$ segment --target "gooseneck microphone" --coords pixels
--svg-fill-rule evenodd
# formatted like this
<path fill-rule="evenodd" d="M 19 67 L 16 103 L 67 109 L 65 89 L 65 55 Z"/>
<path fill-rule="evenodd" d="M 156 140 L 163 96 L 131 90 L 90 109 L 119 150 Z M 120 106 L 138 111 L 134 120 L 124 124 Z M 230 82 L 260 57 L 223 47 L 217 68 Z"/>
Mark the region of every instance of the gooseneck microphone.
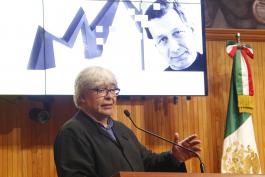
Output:
<path fill-rule="evenodd" d="M 165 141 L 169 143 L 177 146 L 185 150 L 190 152 L 195 155 L 195 157 L 199 159 L 200 163 L 200 169 L 201 173 L 204 173 L 205 172 L 205 168 L 203 163 L 199 155 L 194 151 L 185 147 L 180 145 L 173 141 L 171 141 L 165 138 L 154 133 L 147 130 L 141 128 L 137 126 L 133 120 L 132 119 L 130 115 L 130 113 L 126 108 L 124 111 L 125 116 L 130 119 L 130 120 L 135 127 L 140 130 L 146 133 L 156 137 Z"/>

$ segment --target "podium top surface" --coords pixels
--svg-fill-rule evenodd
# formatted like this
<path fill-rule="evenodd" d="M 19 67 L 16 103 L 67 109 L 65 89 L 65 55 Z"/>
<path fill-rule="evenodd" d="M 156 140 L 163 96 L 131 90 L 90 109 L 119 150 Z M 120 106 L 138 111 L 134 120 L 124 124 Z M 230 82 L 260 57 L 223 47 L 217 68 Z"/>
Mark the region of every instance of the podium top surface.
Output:
<path fill-rule="evenodd" d="M 230 174 L 212 173 L 177 173 L 159 172 L 120 172 L 111 177 L 265 177 L 265 175 L 261 175 L 255 174 L 257 175 L 245 174 Z"/>

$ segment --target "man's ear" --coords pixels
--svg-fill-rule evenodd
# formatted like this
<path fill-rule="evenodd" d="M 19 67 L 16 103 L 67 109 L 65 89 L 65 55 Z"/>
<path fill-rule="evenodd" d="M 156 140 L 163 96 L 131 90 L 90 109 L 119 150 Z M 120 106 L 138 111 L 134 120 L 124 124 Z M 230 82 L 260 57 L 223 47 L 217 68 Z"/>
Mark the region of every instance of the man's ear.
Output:
<path fill-rule="evenodd" d="M 85 103 L 85 99 L 83 98 L 81 98 L 80 101 L 80 103 Z"/>
<path fill-rule="evenodd" d="M 80 103 L 85 103 L 86 101 L 83 94 L 82 96 L 81 94 L 80 99 Z"/>
<path fill-rule="evenodd" d="M 190 28 L 190 29 L 193 34 L 195 32 L 195 28 L 194 25 L 187 24 L 189 25 L 186 27 Z"/>

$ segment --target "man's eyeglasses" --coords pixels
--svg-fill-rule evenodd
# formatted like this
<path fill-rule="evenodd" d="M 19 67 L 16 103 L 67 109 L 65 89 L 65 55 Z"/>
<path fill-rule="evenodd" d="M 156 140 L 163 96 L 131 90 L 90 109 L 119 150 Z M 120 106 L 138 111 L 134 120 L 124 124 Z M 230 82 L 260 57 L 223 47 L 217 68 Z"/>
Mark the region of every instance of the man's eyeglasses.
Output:
<path fill-rule="evenodd" d="M 105 96 L 108 95 L 109 92 L 112 96 L 118 96 L 120 91 L 120 89 L 118 88 L 106 89 L 108 88 L 97 88 L 93 89 L 89 89 L 97 92 L 97 95 L 101 96 Z"/>

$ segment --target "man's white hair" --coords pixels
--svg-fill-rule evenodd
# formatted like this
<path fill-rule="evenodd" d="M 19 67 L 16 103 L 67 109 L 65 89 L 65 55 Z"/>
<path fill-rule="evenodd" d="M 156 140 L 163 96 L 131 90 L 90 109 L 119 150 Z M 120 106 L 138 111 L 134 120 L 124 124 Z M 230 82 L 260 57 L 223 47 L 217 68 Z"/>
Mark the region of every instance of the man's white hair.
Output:
<path fill-rule="evenodd" d="M 82 70 L 78 75 L 75 81 L 74 89 L 74 93 L 75 92 L 73 97 L 74 103 L 77 108 L 79 108 L 80 98 L 90 89 L 94 89 L 99 87 L 103 85 L 115 85 L 113 86 L 117 87 L 117 81 L 114 74 L 109 70 L 105 68 L 97 66 L 91 66 Z"/>

